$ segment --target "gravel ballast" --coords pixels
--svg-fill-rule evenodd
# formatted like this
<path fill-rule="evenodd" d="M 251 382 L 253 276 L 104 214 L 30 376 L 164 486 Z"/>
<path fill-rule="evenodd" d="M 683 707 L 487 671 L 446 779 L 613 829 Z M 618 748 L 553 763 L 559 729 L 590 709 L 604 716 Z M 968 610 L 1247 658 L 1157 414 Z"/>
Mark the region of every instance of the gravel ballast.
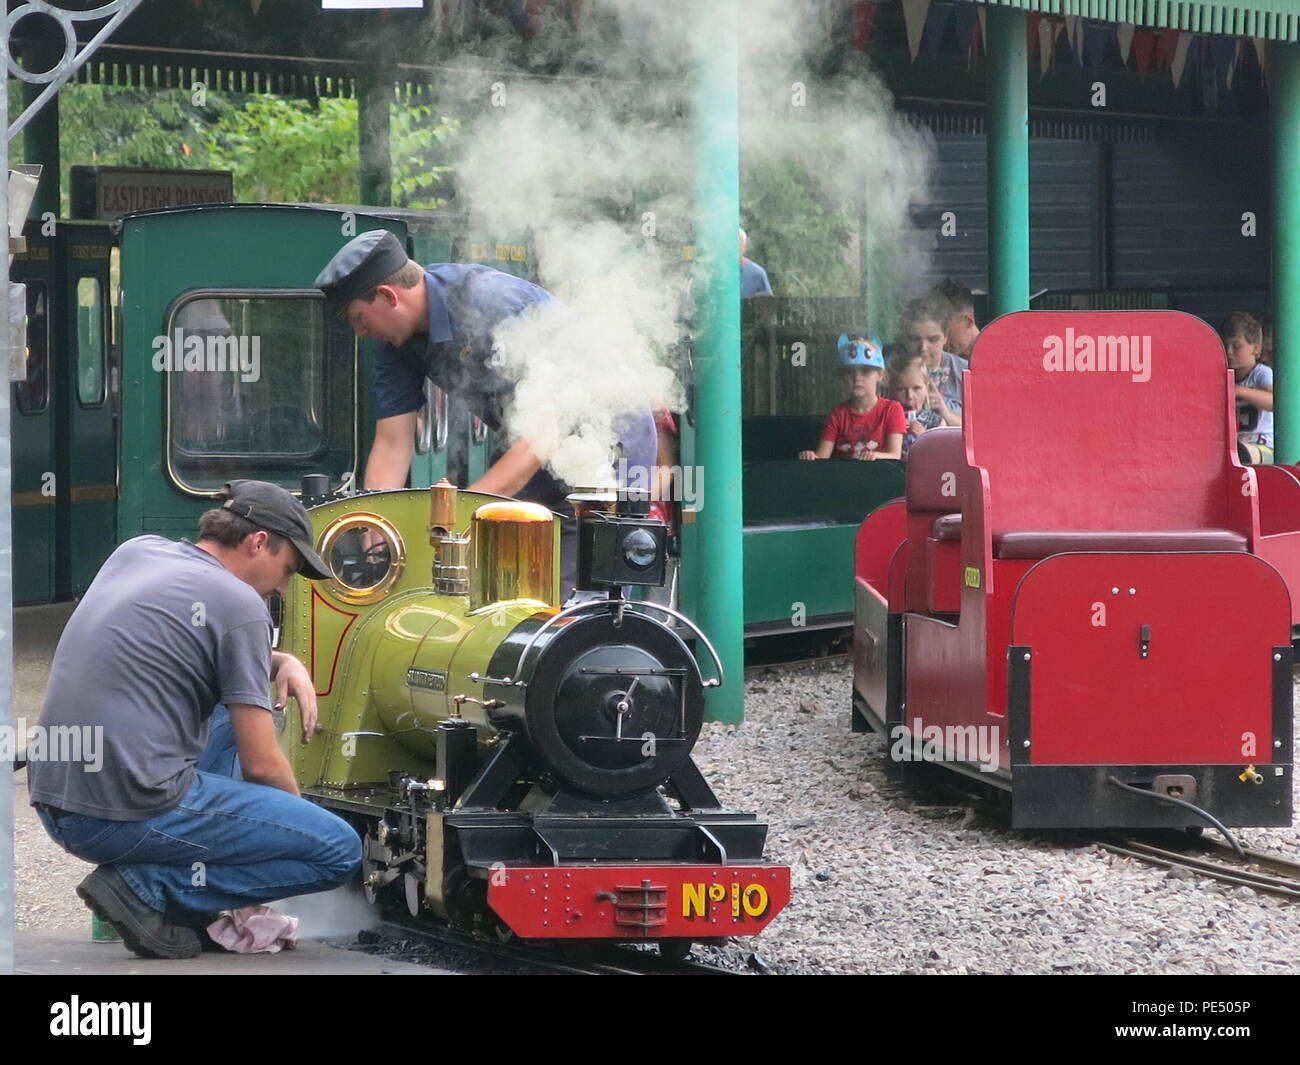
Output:
<path fill-rule="evenodd" d="M 707 725 L 694 756 L 725 805 L 758 814 L 770 824 L 767 857 L 792 867 L 792 903 L 763 934 L 705 953 L 711 961 L 781 973 L 1292 973 L 1300 970 L 1300 904 L 1117 857 L 1072 835 L 1010 831 L 998 818 L 885 779 L 883 740 L 849 731 L 851 667 L 835 662 L 812 669 L 769 672 L 746 681 L 745 721 L 741 726 Z M 1300 835 L 1293 829 L 1247 829 L 1237 833 L 1245 846 L 1294 858 L 1300 851 Z"/>

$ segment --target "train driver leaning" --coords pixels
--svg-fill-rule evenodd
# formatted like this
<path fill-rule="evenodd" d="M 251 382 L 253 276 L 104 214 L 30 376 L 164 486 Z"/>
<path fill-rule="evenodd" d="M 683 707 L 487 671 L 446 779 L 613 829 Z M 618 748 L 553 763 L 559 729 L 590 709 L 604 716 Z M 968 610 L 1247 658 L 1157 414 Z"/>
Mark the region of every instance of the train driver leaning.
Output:
<path fill-rule="evenodd" d="M 312 547 L 312 530 L 305 508 L 284 489 L 263 481 L 230 481 L 224 506 L 202 514 L 196 543 L 145 534 L 121 544 L 107 560 L 67 623 L 57 646 L 40 720 L 41 735 L 79 736 L 80 743 L 49 744 L 39 758 L 28 744 L 29 797 L 49 835 L 67 852 L 97 865 L 76 890 L 93 912 L 118 930 L 128 948 L 143 957 L 192 958 L 203 948 L 199 933 L 221 911 L 334 888 L 352 877 L 361 864 L 358 832 L 332 813 L 300 797 L 292 767 L 277 745 L 270 694 L 274 682 L 279 706 L 290 696 L 298 702 L 304 743 L 314 733 L 317 710 L 313 680 L 296 657 L 271 650 L 272 625 L 264 597 L 284 589 L 294 572 L 316 581 L 331 575 Z"/>
<path fill-rule="evenodd" d="M 335 313 L 346 316 L 357 338 L 375 337 L 374 399 L 377 421 L 374 443 L 365 468 L 364 487 L 371 490 L 405 488 L 412 460 L 417 412 L 424 401 L 425 379 L 463 400 L 468 408 L 496 431 L 502 429 L 515 384 L 491 365 L 494 328 L 504 320 L 553 297 L 538 285 L 485 266 L 473 264 L 436 264 L 425 267 L 408 258 L 400 242 L 386 230 L 374 230 L 357 236 L 337 252 L 315 280 Z M 559 513 L 573 514 L 565 499 L 570 489 L 547 469 L 544 448 L 526 437 L 493 454 L 489 468 L 469 489 L 537 502 Z M 649 406 L 615 423 L 628 470 L 653 470 L 658 438 Z M 562 532 L 562 590 L 573 588 L 576 575 L 576 523 L 566 519 Z"/>

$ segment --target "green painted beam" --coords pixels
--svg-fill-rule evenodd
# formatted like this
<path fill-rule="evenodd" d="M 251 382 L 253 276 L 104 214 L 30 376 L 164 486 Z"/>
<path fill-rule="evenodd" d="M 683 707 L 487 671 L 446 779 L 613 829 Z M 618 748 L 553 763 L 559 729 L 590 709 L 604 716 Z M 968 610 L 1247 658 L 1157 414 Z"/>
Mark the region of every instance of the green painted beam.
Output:
<path fill-rule="evenodd" d="M 358 121 L 360 198 L 363 204 L 375 206 L 390 206 L 392 202 L 392 171 L 390 151 L 390 105 L 394 97 L 393 84 L 382 72 L 371 72 L 358 79 Z"/>
<path fill-rule="evenodd" d="M 739 184 L 738 0 L 715 0 L 692 8 L 690 34 L 694 47 L 695 255 L 697 266 L 697 348 L 696 352 L 697 460 L 707 480 L 705 503 L 698 513 L 699 573 L 699 614 L 697 620 L 721 656 L 727 677 L 724 687 L 709 692 L 708 715 L 715 720 L 738 723 L 743 717 L 743 528 L 742 517 L 740 293 L 738 260 Z"/>
<path fill-rule="evenodd" d="M 988 245 L 990 310 L 991 317 L 1029 308 L 1029 203 L 1028 55 L 1025 12 L 1009 9 L 990 10 L 988 20 L 987 130 L 989 241 Z"/>
<path fill-rule="evenodd" d="M 1146 27 L 1177 29 L 1200 33 L 1219 33 L 1234 36 L 1255 36 L 1277 41 L 1300 42 L 1300 4 L 1295 0 L 978 0 L 990 8 L 1004 8 L 1062 16 L 1071 15 L 1113 22 L 1127 22 Z"/>
<path fill-rule="evenodd" d="M 36 194 L 29 212 L 29 218 L 40 218 L 48 212 L 56 219 L 64 216 L 60 203 L 61 181 L 61 165 L 59 143 L 59 95 L 55 94 L 25 127 L 22 134 L 23 163 L 38 164 L 43 167 Z M 50 70 L 63 56 L 63 42 L 58 42 L 42 41 L 33 45 L 23 54 L 23 65 L 28 69 L 38 71 Z M 36 85 L 22 82 L 23 108 L 29 106 L 46 87 L 42 84 Z"/>
<path fill-rule="evenodd" d="M 1300 200 L 1294 191 L 1300 187 L 1300 44 L 1275 45 L 1272 52 L 1273 66 L 1270 90 L 1274 172 L 1272 176 L 1273 215 L 1272 282 L 1274 325 L 1275 461 L 1293 463 L 1300 457 L 1300 303 L 1295 297 L 1300 291 Z"/>

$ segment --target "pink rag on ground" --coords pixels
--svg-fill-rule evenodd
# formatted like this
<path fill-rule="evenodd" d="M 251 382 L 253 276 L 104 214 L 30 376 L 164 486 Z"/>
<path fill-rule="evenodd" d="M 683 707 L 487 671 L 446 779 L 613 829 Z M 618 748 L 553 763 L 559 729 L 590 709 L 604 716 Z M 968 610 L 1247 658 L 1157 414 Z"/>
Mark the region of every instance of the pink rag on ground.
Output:
<path fill-rule="evenodd" d="M 212 940 L 229 951 L 237 953 L 276 953 L 282 949 L 296 947 L 299 918 L 279 913 L 264 905 L 257 905 L 227 912 L 207 927 L 206 931 Z"/>

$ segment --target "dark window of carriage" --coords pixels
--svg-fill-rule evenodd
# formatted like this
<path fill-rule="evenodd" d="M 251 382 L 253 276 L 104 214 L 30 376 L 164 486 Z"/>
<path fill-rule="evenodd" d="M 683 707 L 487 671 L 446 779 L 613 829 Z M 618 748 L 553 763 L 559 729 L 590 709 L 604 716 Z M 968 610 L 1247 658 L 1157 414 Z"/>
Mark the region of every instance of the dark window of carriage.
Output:
<path fill-rule="evenodd" d="M 319 292 L 289 291 L 194 291 L 173 305 L 151 356 L 154 368 L 164 375 L 166 453 L 169 477 L 184 490 L 199 493 L 213 492 L 234 477 L 253 477 L 297 488 L 304 474 L 327 474 L 335 484 L 355 468 L 357 445 L 357 345 L 346 322 L 326 314 Z"/>
<path fill-rule="evenodd" d="M 26 379 L 15 384 L 15 405 L 18 413 L 26 415 L 39 414 L 47 409 L 49 402 L 48 317 L 47 289 L 43 282 L 26 281 L 26 308 L 27 320 L 25 360 L 26 366 Z"/>

